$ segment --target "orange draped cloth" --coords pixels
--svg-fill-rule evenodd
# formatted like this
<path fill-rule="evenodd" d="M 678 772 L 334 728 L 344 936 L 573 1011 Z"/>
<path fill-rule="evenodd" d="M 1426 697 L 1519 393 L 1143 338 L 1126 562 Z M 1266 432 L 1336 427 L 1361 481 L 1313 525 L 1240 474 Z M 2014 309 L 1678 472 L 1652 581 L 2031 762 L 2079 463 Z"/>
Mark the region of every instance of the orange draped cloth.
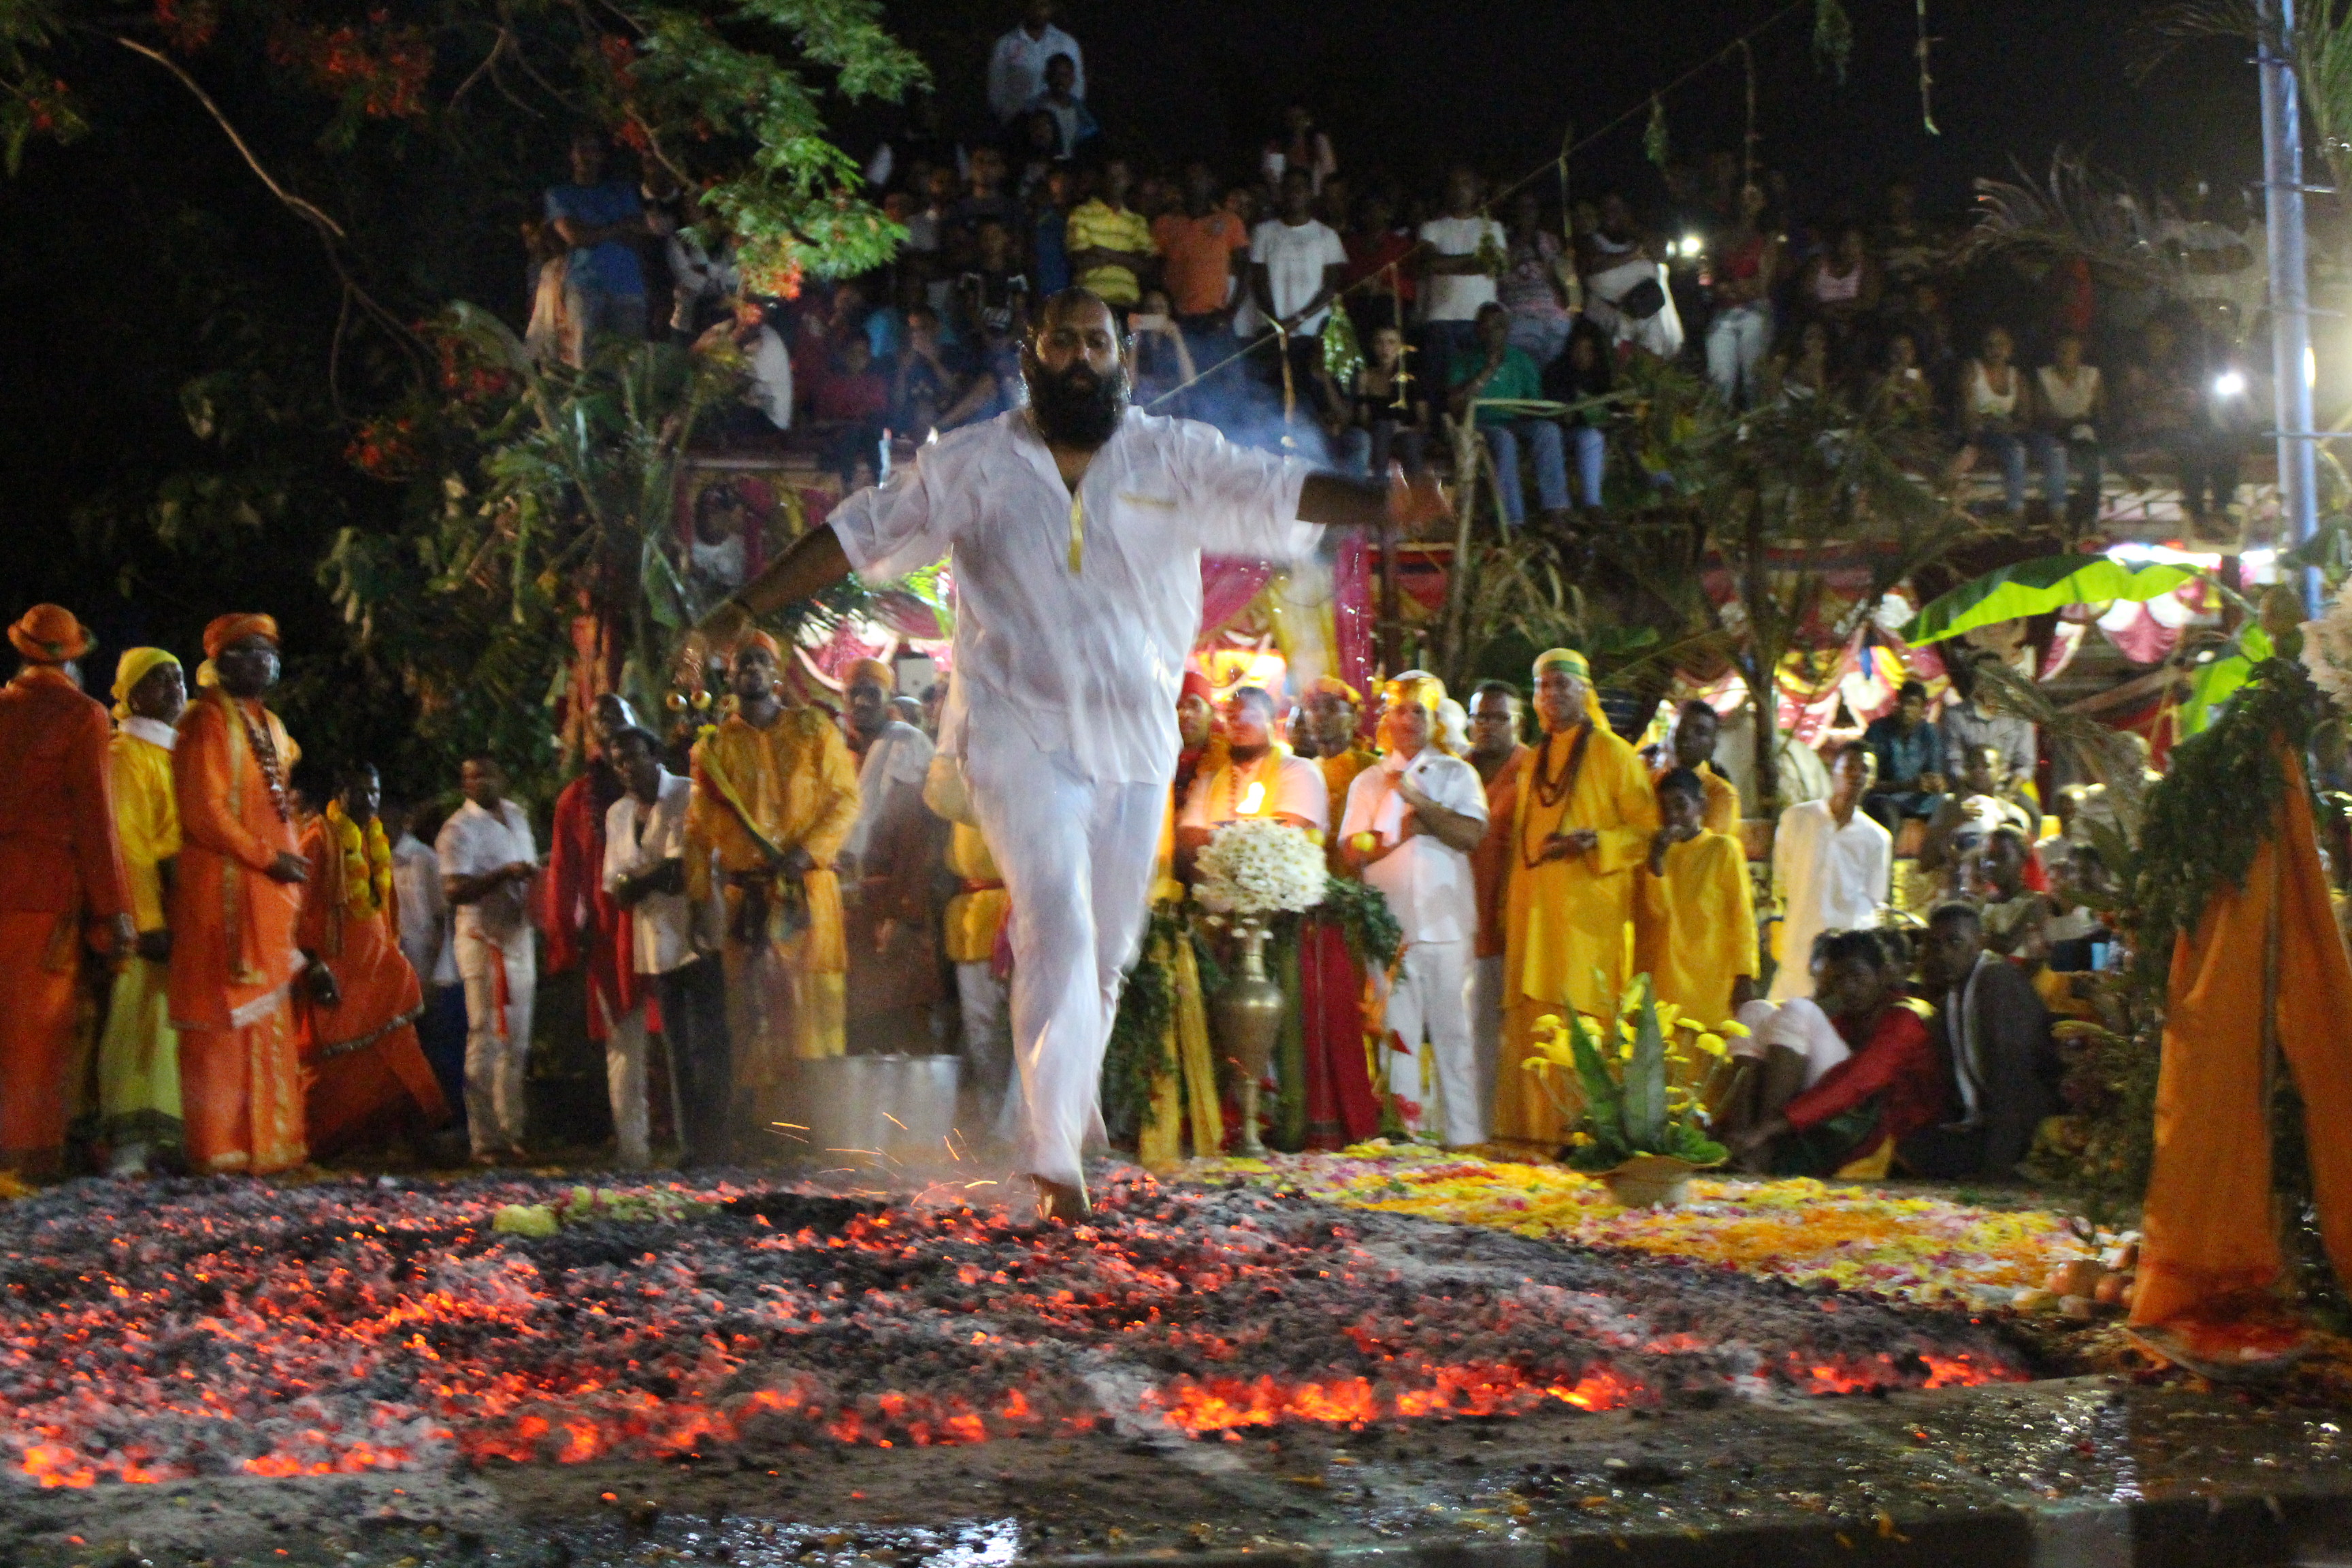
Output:
<path fill-rule="evenodd" d="M 396 903 L 360 910 L 352 906 L 349 868 L 325 818 L 315 819 L 303 833 L 300 852 L 311 867 L 297 931 L 298 945 L 334 974 L 340 993 L 336 1007 L 320 1007 L 305 994 L 296 1005 L 306 1079 L 307 1142 L 313 1155 L 328 1154 L 414 1119 L 436 1125 L 446 1120 L 449 1110 L 413 1026 L 424 1005 L 419 979 L 398 944 Z"/>
<path fill-rule="evenodd" d="M 234 699 L 215 687 L 191 705 L 181 721 L 173 760 L 174 793 L 183 831 L 170 918 L 174 942 L 170 989 L 171 1018 L 180 1032 L 184 1112 L 188 1158 L 197 1171 L 263 1173 L 297 1167 L 307 1159 L 301 1075 L 288 994 L 299 963 L 294 931 L 303 890 L 264 875 L 278 853 L 297 851 L 295 825 L 280 813 L 252 739 L 258 734 L 277 752 L 282 780 L 300 753 L 277 718 L 257 702 Z"/>
<path fill-rule="evenodd" d="M 54 666 L 28 665 L 0 690 L 0 1167 L 46 1173 L 60 1163 L 68 1113 L 68 1071 L 76 1055 L 81 927 L 84 920 L 108 920 L 130 908 L 127 882 L 117 843 L 106 761 L 110 737 L 105 710 Z"/>
<path fill-rule="evenodd" d="M 2213 894 L 2192 937 L 2177 942 L 2173 955 L 2157 1102 L 2155 1159 L 2144 1210 L 2142 1249 L 2131 1321 L 2138 1325 L 2195 1325 L 2230 1319 L 2274 1284 L 2284 1271 L 2273 1215 L 2265 1085 L 2266 1014 L 2304 1104 L 2311 1173 L 2323 1241 L 2339 1279 L 2352 1279 L 2352 960 L 2335 922 L 2300 762 L 2289 752 L 2282 758 L 2287 784 L 2272 836 L 2259 847 L 2242 886 Z M 2275 942 L 2274 984 L 2266 984 L 2267 953 Z"/>

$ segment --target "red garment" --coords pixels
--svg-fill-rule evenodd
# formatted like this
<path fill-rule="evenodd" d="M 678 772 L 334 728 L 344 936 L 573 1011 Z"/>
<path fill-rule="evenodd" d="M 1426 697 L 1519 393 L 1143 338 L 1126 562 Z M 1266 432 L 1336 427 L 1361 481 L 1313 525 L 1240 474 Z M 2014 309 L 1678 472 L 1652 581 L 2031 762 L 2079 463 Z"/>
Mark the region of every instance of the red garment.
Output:
<path fill-rule="evenodd" d="M 1308 1150 L 1336 1150 L 1376 1136 L 1380 1124 L 1380 1107 L 1371 1087 L 1366 1053 L 1362 1000 L 1364 978 L 1338 924 L 1310 918 L 1301 923 L 1299 957 L 1301 1020 L 1305 1058 L 1305 1144 Z"/>
<path fill-rule="evenodd" d="M 110 730 L 105 710 L 56 667 L 27 664 L 0 691 L 0 911 L 61 912 L 79 909 L 87 920 L 105 921 L 130 909 L 127 879 L 119 851 L 107 766 Z"/>
<path fill-rule="evenodd" d="M 588 1033 L 594 1041 L 608 1037 L 608 1019 L 626 1016 L 637 1005 L 640 981 L 629 958 L 634 949 L 629 915 L 603 887 L 605 815 L 623 789 L 611 766 L 600 761 L 562 788 L 554 808 L 547 889 L 549 903 L 545 922 L 549 973 L 563 973 L 585 958 L 589 981 L 602 1005 L 588 1007 Z"/>
<path fill-rule="evenodd" d="M 1407 230 L 1391 229 L 1378 235 L 1350 234 L 1342 239 L 1348 260 L 1344 285 L 1349 288 L 1396 264 L 1395 294 L 1410 307 L 1416 296 L 1417 279 L 1402 263 L 1417 247 L 1417 237 Z M 1366 333 L 1380 326 L 1398 324 L 1390 317 L 1380 313 L 1375 306 L 1365 306 L 1365 320 L 1360 323 L 1360 331 Z"/>
<path fill-rule="evenodd" d="M 878 370 L 869 369 L 863 374 L 828 373 L 816 383 L 814 393 L 814 416 L 820 421 L 866 422 L 877 421 L 887 414 L 890 400 L 889 382 Z"/>
<path fill-rule="evenodd" d="M 1855 1053 L 1786 1105 L 1783 1115 L 1794 1131 L 1806 1131 L 1878 1096 L 1882 1113 L 1873 1145 L 1885 1137 L 1899 1138 L 1949 1120 L 1944 1072 L 1928 1026 L 1914 1009 L 1898 1003 L 1885 1008 L 1868 1039 L 1857 1042 L 1850 1021 L 1841 1016 L 1834 1023 Z"/>

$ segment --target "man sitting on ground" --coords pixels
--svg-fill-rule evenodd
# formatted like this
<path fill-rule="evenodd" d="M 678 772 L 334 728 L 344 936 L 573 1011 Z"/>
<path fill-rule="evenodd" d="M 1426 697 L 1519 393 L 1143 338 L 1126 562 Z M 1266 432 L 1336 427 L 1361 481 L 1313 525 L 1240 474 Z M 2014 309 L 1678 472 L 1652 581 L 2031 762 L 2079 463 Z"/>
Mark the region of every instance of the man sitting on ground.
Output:
<path fill-rule="evenodd" d="M 1777 1111 L 1728 1141 L 1741 1169 L 1777 1175 L 1885 1175 L 1894 1147 L 1909 1135 L 1936 1126 L 1948 1116 L 1948 1101 L 1932 1037 L 1918 1012 L 1899 995 L 1905 970 L 1877 931 L 1850 931 L 1835 934 L 1825 946 L 1816 996 L 1854 1053 Z"/>
<path fill-rule="evenodd" d="M 2024 879 L 2031 855 L 2024 833 L 2006 823 L 1990 833 L 1979 853 L 1979 873 L 1982 896 L 1979 912 L 1986 946 L 1998 955 L 2016 960 L 2029 974 L 2048 960 L 2053 904 L 2048 895 L 2025 887 Z"/>
<path fill-rule="evenodd" d="M 1964 749 L 1959 789 L 1945 796 L 1931 821 L 1917 861 L 1922 871 L 1943 873 L 1945 887 L 1952 897 L 1962 897 L 1977 872 L 1976 860 L 1991 831 L 2006 825 L 2026 833 L 2035 825 L 2025 808 L 2009 796 L 2007 769 L 2000 748 L 1990 744 L 1975 744 Z"/>
<path fill-rule="evenodd" d="M 1901 1135 L 1900 1158 L 1905 1169 L 1927 1177 L 2008 1176 L 2029 1151 L 2039 1124 L 2058 1108 L 2053 1085 L 2057 1072 L 2047 1010 L 2025 973 L 1987 949 L 1980 914 L 1970 905 L 1948 902 L 1933 911 L 1923 952 L 1922 975 L 1926 991 L 1939 1004 L 1934 1039 L 1943 1110 L 1934 1121 Z"/>

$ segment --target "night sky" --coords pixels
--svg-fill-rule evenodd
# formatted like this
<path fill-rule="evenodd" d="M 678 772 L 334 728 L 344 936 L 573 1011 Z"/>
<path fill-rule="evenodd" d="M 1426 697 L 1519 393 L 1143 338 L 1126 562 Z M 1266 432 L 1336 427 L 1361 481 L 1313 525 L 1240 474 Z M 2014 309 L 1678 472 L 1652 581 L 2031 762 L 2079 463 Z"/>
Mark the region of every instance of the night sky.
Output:
<path fill-rule="evenodd" d="M 1261 0 L 1176 4 L 1164 0 L 1066 0 L 1065 22 L 1087 50 L 1090 100 L 1115 136 L 1166 158 L 1202 154 L 1243 169 L 1286 94 L 1303 93 L 1333 134 L 1342 167 L 1417 178 L 1458 157 L 1516 174 L 1554 155 L 1569 121 L 1586 132 L 1645 101 L 1651 92 L 1783 7 L 1779 3 L 1600 4 L 1591 0 Z M 2149 7 L 2133 0 L 1928 0 L 1939 138 L 1922 130 L 1914 52 L 1914 0 L 1846 0 L 1856 38 L 1845 86 L 1814 68 L 1810 3 L 1768 30 L 1755 43 L 1763 154 L 1815 200 L 1851 189 L 1873 199 L 1885 174 L 1912 170 L 1935 205 L 1955 210 L 1969 201 L 1971 176 L 2006 173 L 2013 157 L 2040 171 L 2056 144 L 2090 149 L 2098 162 L 2140 179 L 2167 177 L 2194 163 L 2220 186 L 2259 177 L 2257 90 L 2243 45 L 2202 44 L 2143 87 L 2126 79 L 2134 21 Z M 1666 100 L 1676 153 L 1738 145 L 1743 84 L 1736 60 L 1709 70 Z M 1578 181 L 1658 194 L 1641 151 L 1643 111 L 1573 165 Z M 977 95 L 979 60 L 933 60 L 950 100 Z"/>

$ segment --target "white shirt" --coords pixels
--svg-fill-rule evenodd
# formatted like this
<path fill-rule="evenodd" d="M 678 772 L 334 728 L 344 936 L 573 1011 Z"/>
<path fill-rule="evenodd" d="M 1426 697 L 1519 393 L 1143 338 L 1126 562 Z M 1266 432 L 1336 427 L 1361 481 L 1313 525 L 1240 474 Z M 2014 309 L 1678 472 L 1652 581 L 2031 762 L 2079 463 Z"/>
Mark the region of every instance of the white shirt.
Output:
<path fill-rule="evenodd" d="M 392 871 L 400 919 L 399 942 L 413 969 L 428 987 L 459 984 L 451 933 L 450 914 L 435 851 L 405 830 L 392 849 Z"/>
<path fill-rule="evenodd" d="M 502 801 L 495 816 L 469 798 L 445 824 L 436 842 L 439 868 L 444 878 L 478 876 L 516 862 L 536 862 L 537 855 L 530 824 L 521 808 L 510 800 Z M 506 946 L 528 936 L 528 883 L 507 882 L 478 901 L 456 906 L 455 929 L 458 937 L 471 937 Z"/>
<path fill-rule="evenodd" d="M 859 816 L 845 846 L 845 855 L 862 858 L 875 825 L 882 816 L 894 785 L 921 792 L 936 749 L 931 740 L 919 729 L 902 721 L 892 720 L 868 747 L 859 769 Z"/>
<path fill-rule="evenodd" d="M 174 750 L 176 740 L 176 728 L 159 721 L 134 714 L 120 720 L 118 726 L 121 731 L 169 752 Z"/>
<path fill-rule="evenodd" d="M 1075 37 L 1049 23 L 1041 35 L 1033 38 L 1024 26 L 1015 26 L 997 39 L 987 69 L 987 93 L 990 105 L 999 121 L 1009 121 L 1045 87 L 1045 66 L 1057 54 L 1068 54 L 1075 68 L 1071 95 L 1082 101 L 1087 95 L 1083 55 Z"/>
<path fill-rule="evenodd" d="M 1384 895 L 1408 944 L 1463 942 L 1476 934 L 1476 906 L 1470 857 L 1424 829 L 1363 870 L 1363 880 Z M 1343 842 L 1370 831 L 1385 846 L 1398 845 L 1408 808 L 1396 784 L 1405 778 L 1440 807 L 1486 822 L 1488 814 L 1484 785 L 1472 765 L 1428 745 L 1407 763 L 1391 752 L 1377 766 L 1360 772 L 1349 785 L 1339 835 Z"/>
<path fill-rule="evenodd" d="M 1344 244 L 1331 227 L 1315 219 L 1296 227 L 1276 217 L 1258 224 L 1253 232 L 1249 254 L 1251 262 L 1266 266 L 1272 302 L 1277 317 L 1288 318 L 1322 290 L 1327 266 L 1348 264 Z M 1299 324 L 1298 332 L 1319 332 L 1328 315 L 1328 306 Z"/>
<path fill-rule="evenodd" d="M 1481 273 L 1458 275 L 1431 275 L 1420 282 L 1423 321 L 1474 321 L 1481 306 L 1497 300 L 1496 279 Z M 1463 218 L 1441 217 L 1422 223 L 1417 237 L 1440 257 L 1459 257 L 1475 254 L 1488 238 L 1498 248 L 1506 242 L 1501 226 L 1491 218 L 1474 216 Z"/>
<path fill-rule="evenodd" d="M 794 393 L 790 354 L 775 329 L 763 324 L 746 358 L 751 378 L 743 394 L 743 402 L 760 410 L 773 427 L 781 431 L 791 428 Z"/>
<path fill-rule="evenodd" d="M 1826 800 L 1790 806 L 1780 818 L 1773 847 L 1773 880 L 1784 907 L 1782 956 L 1769 994 L 1772 1001 L 1811 995 L 1811 954 L 1814 938 L 1825 931 L 1876 927 L 1878 907 L 1889 894 L 1893 840 L 1887 831 L 1857 806 L 1844 827 L 1839 827 Z"/>
<path fill-rule="evenodd" d="M 1597 325 L 1611 333 L 1613 343 L 1630 342 L 1661 358 L 1672 358 L 1684 345 L 1685 334 L 1664 266 L 1637 252 L 1627 258 L 1592 275 L 1586 279 L 1586 315 Z M 1647 318 L 1635 320 L 1619 309 L 1619 302 L 1642 282 L 1656 280 L 1664 293 L 1662 308 Z"/>
<path fill-rule="evenodd" d="M 1211 828 L 1223 826 L 1245 816 L 1290 816 L 1307 822 L 1317 831 L 1328 831 L 1329 791 L 1316 763 L 1279 751 L 1271 754 L 1277 760 L 1268 777 L 1264 758 L 1253 768 L 1233 763 L 1193 782 L 1177 823 L 1181 827 Z M 1252 784 L 1267 784 L 1265 793 L 1253 808 L 1247 794 Z"/>
<path fill-rule="evenodd" d="M 687 852 L 686 816 L 692 792 L 690 780 L 669 773 L 662 770 L 655 801 L 649 807 L 627 790 L 607 809 L 603 879 L 606 892 L 617 893 L 622 879 L 654 873 L 666 859 L 683 859 Z M 648 892 L 630 908 L 634 967 L 638 973 L 664 973 L 681 967 L 700 956 L 695 942 L 694 907 L 686 893 Z"/>
<path fill-rule="evenodd" d="M 1297 519 L 1306 465 L 1230 444 L 1209 425 L 1129 411 L 1121 426 L 1093 458 L 1079 488 L 1084 521 L 1081 570 L 1070 570 L 1072 496 L 1024 410 L 1016 409 L 928 443 L 884 485 L 848 497 L 829 519 L 854 569 L 870 584 L 888 583 L 950 553 L 957 595 L 951 684 L 940 731 L 940 749 L 962 759 L 995 750 L 1020 759 L 1066 752 L 1082 775 L 1102 782 L 1166 783 L 1179 752 L 1175 700 L 1201 617 L 1200 557 L 1204 553 L 1283 562 L 1308 554 L 1320 530 Z"/>

